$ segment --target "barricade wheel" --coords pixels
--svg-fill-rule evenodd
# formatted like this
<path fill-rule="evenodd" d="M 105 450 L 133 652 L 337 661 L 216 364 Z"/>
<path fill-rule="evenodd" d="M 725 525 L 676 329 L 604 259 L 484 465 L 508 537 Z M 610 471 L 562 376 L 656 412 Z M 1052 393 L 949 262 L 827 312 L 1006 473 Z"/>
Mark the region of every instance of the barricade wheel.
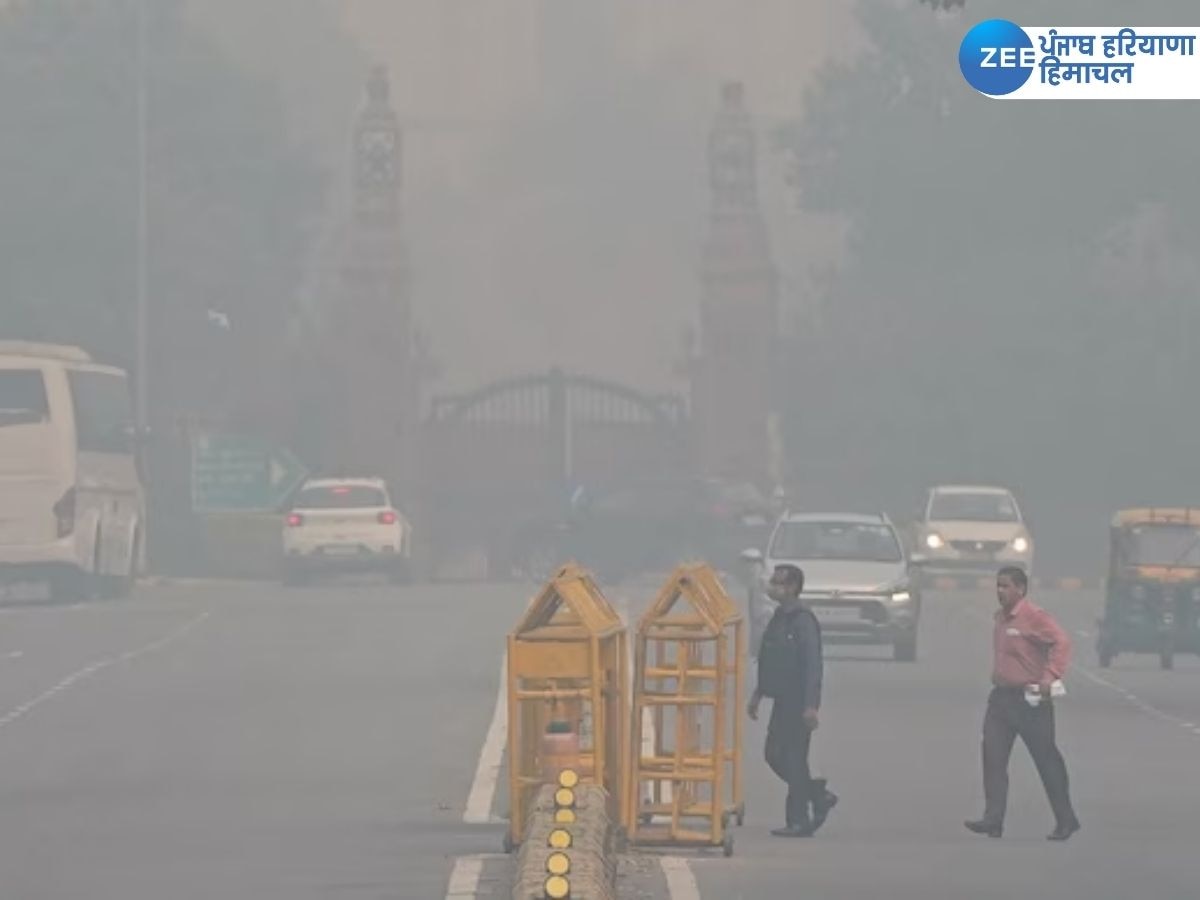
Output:
<path fill-rule="evenodd" d="M 732 833 L 726 833 L 723 840 L 722 847 L 724 857 L 728 858 L 733 855 L 734 843 L 734 839 Z"/>

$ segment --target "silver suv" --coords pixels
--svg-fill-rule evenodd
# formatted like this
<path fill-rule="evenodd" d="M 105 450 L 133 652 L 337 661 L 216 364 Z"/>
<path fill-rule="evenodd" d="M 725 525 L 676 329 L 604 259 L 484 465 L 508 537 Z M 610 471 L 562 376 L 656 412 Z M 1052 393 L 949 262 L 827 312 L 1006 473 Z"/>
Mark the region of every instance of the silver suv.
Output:
<path fill-rule="evenodd" d="M 785 513 L 774 526 L 765 555 L 757 550 L 745 550 L 742 558 L 753 567 L 750 579 L 750 607 L 752 651 L 756 652 L 763 629 L 775 606 L 766 595 L 766 582 L 775 566 L 786 563 L 800 567 L 805 576 L 803 596 L 816 615 L 828 643 L 891 644 L 896 661 L 915 661 L 921 600 L 899 535 L 887 515 Z"/>

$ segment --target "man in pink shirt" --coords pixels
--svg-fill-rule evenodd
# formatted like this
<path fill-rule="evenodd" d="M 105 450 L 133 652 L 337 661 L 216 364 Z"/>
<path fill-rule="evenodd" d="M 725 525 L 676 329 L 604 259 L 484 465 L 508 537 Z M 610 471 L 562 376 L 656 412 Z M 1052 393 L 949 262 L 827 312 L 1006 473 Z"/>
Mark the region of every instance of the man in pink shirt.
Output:
<path fill-rule="evenodd" d="M 1056 827 L 1047 839 L 1064 842 L 1081 827 L 1071 804 L 1067 768 L 1055 740 L 1055 719 L 1050 687 L 1064 677 L 1071 657 L 1071 643 L 1068 635 L 1049 613 L 1027 600 L 1027 575 L 1018 567 L 1007 567 L 998 572 L 997 592 L 1000 609 L 995 615 L 993 685 L 984 719 L 982 749 L 985 812 L 981 819 L 964 823 L 970 831 L 999 839 L 1002 834 L 1008 794 L 1008 764 L 1015 739 L 1019 734 L 1032 756 L 1056 819 Z M 1026 697 L 1036 692 L 1036 706 Z"/>

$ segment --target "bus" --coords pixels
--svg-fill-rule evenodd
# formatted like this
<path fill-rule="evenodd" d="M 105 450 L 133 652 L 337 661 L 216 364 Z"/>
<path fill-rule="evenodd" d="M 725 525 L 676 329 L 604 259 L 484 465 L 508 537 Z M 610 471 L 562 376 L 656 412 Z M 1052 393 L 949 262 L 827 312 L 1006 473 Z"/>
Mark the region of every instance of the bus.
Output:
<path fill-rule="evenodd" d="M 0 340 L 0 583 L 44 582 L 55 599 L 80 599 L 97 595 L 116 597 L 128 595 L 144 565 L 145 496 L 139 475 L 137 439 L 127 375 L 122 369 L 98 364 L 79 347 Z"/>

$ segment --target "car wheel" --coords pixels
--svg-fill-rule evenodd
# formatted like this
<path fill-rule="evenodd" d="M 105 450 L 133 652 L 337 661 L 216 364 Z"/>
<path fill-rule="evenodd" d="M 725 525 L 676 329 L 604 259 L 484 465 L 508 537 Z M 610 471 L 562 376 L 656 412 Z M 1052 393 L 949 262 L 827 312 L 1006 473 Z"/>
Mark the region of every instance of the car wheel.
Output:
<path fill-rule="evenodd" d="M 47 581 L 47 587 L 51 601 L 55 603 L 75 603 L 90 599 L 91 595 L 90 585 L 88 576 L 81 572 L 72 570 L 55 573 Z"/>
<path fill-rule="evenodd" d="M 308 576 L 297 565 L 291 564 L 285 564 L 282 579 L 284 585 L 288 587 L 297 587 L 302 586 L 308 582 Z"/>
<path fill-rule="evenodd" d="M 917 637 L 914 635 L 897 639 L 893 645 L 893 656 L 895 661 L 902 662 L 914 662 L 917 658 Z"/>
<path fill-rule="evenodd" d="M 390 581 L 394 584 L 404 585 L 412 582 L 412 572 L 409 560 L 405 559 L 396 562 L 390 567 L 388 575 Z"/>

